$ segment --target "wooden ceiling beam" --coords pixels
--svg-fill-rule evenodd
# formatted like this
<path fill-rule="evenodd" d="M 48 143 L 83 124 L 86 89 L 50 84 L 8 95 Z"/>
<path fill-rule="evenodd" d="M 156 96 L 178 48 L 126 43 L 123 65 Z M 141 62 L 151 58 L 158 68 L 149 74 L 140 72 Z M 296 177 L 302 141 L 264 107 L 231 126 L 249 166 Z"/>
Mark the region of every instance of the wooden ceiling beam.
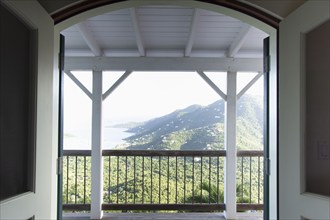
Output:
<path fill-rule="evenodd" d="M 244 24 L 239 33 L 230 46 L 227 51 L 227 56 L 230 57 L 235 57 L 235 56 L 241 48 L 243 45 L 246 39 L 248 34 L 250 31 L 252 27 L 250 25 L 246 24 Z"/>
<path fill-rule="evenodd" d="M 134 8 L 130 8 L 130 13 L 133 26 L 135 33 L 136 41 L 139 52 L 141 56 L 145 56 L 146 54 L 144 47 L 144 45 L 140 28 L 137 15 L 136 13 L 136 9 Z"/>
<path fill-rule="evenodd" d="M 194 11 L 192 20 L 191 24 L 189 37 L 185 48 L 185 54 L 183 54 L 187 57 L 189 57 L 191 53 L 193 46 L 195 35 L 198 23 L 199 23 L 200 14 L 200 10 L 196 8 Z"/>
<path fill-rule="evenodd" d="M 123 58 L 113 57 L 65 57 L 65 70 L 108 70 L 121 71 L 125 70 L 140 71 L 181 71 L 185 72 L 200 71 L 232 71 L 237 72 L 241 71 L 250 72 L 258 72 L 262 71 L 263 65 L 263 58 L 215 58 L 171 57 L 173 58 L 165 57 L 127 57 Z"/>
<path fill-rule="evenodd" d="M 88 46 L 95 56 L 102 56 L 103 54 L 102 50 L 97 42 L 93 36 L 91 32 L 85 22 L 81 22 L 81 23 L 76 24 L 76 26 L 78 30 L 82 36 Z"/>

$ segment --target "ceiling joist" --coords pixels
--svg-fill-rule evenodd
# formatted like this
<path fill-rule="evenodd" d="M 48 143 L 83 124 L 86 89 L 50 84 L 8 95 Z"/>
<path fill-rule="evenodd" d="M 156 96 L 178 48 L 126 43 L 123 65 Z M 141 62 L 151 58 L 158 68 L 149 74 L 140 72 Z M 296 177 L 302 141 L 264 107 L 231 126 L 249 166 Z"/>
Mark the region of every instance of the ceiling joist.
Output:
<path fill-rule="evenodd" d="M 138 20 L 135 8 L 130 8 L 130 13 L 133 26 L 135 33 L 136 41 L 139 52 L 141 56 L 145 56 L 145 51 L 143 42 L 142 37 Z"/>
<path fill-rule="evenodd" d="M 101 49 L 97 42 L 94 38 L 92 34 L 87 25 L 84 22 L 76 24 L 76 26 L 78 30 L 81 34 L 86 43 L 95 56 L 102 56 L 103 54 Z"/>
<path fill-rule="evenodd" d="M 241 48 L 245 41 L 252 27 L 250 25 L 246 24 L 244 24 L 239 33 L 234 40 L 230 46 L 227 51 L 227 56 L 230 57 L 235 57 L 235 56 Z"/>
<path fill-rule="evenodd" d="M 185 48 L 185 56 L 188 57 L 190 56 L 192 49 L 194 41 L 194 39 L 198 23 L 199 23 L 200 13 L 199 9 L 194 9 L 194 12 L 191 24 L 189 38 Z"/>

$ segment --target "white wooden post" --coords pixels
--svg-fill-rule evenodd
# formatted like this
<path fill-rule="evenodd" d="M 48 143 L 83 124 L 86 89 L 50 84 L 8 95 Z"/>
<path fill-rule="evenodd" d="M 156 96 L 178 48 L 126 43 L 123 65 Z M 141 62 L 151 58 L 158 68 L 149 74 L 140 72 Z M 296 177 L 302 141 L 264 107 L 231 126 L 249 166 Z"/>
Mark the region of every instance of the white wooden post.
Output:
<path fill-rule="evenodd" d="M 225 192 L 224 190 L 226 209 L 225 214 L 227 219 L 236 219 L 236 163 L 237 159 L 236 140 L 236 111 L 237 103 L 236 86 L 237 72 L 227 72 L 227 101 L 225 105 L 225 141 L 226 151 L 225 178 Z"/>
<path fill-rule="evenodd" d="M 102 71 L 93 71 L 93 89 L 92 98 L 93 96 L 92 103 L 92 142 L 91 163 L 92 161 L 91 168 L 91 219 L 101 219 L 103 214 L 102 211 L 102 204 L 103 182 L 103 170 L 102 147 Z"/>

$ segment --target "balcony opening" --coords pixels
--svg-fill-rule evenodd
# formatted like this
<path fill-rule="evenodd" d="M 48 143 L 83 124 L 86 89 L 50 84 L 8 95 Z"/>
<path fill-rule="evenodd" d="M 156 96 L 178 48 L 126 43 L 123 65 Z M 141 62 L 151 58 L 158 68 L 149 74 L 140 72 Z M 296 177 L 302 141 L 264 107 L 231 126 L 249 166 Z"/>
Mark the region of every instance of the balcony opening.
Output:
<path fill-rule="evenodd" d="M 134 72 L 103 102 L 103 179 L 103 204 L 107 213 L 125 210 L 125 206 L 141 205 L 140 209 L 132 212 L 149 212 L 153 205 L 167 205 L 169 209 L 178 205 L 186 206 L 196 204 L 205 205 L 204 211 L 222 210 L 224 205 L 224 134 L 225 102 L 196 72 Z M 67 74 L 64 80 L 64 154 L 63 203 L 66 210 L 76 209 L 82 211 L 88 211 L 91 200 L 91 118 L 92 102 Z M 261 78 L 240 98 L 237 105 L 237 148 L 239 158 L 237 162 L 237 202 L 241 209 L 254 208 L 258 214 L 262 208 L 263 194 L 263 145 L 262 141 L 263 109 L 263 84 Z M 103 74 L 103 94 L 125 73 L 106 70 Z M 92 71 L 72 71 L 73 76 L 85 85 L 87 90 L 91 92 L 92 78 Z M 250 73 L 238 72 L 237 83 L 238 95 L 258 73 Z M 226 72 L 206 72 L 207 76 L 218 83 L 219 88 L 226 92 Z"/>
<path fill-rule="evenodd" d="M 264 118 L 264 91 L 262 63 L 262 41 L 267 34 L 238 20 L 206 10 L 180 7 L 147 6 L 108 13 L 88 20 L 62 31 L 66 38 L 66 58 L 64 82 L 64 142 L 62 203 L 65 216 L 90 213 L 90 217 L 118 213 L 190 213 L 194 211 L 209 213 L 225 212 L 252 216 L 262 219 L 264 206 L 263 140 Z M 221 34 L 222 40 L 215 42 Z"/>

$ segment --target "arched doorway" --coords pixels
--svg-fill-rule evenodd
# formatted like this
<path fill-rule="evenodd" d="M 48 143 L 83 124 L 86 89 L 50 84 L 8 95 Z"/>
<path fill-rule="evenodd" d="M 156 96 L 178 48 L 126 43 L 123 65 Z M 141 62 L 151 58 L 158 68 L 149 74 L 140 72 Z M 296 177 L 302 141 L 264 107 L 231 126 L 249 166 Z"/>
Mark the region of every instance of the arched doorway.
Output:
<path fill-rule="evenodd" d="M 187 6 L 205 9 L 235 17 L 259 28 L 263 30 L 270 35 L 271 41 L 271 45 L 270 45 L 272 57 L 271 65 L 273 66 L 270 76 L 270 95 L 269 100 L 271 100 L 269 108 L 270 108 L 270 114 L 276 117 L 276 51 L 276 43 L 277 39 L 276 32 L 276 28 L 271 26 L 276 26 L 276 22 L 264 18 L 265 14 L 259 11 L 259 13 L 253 13 L 253 10 L 249 11 L 250 7 L 244 8 L 239 8 L 238 5 L 243 6 L 242 4 L 235 5 L 235 3 L 230 4 L 215 2 L 208 3 L 187 1 L 185 2 L 176 3 L 176 5 Z M 56 25 L 56 28 L 59 32 L 67 27 L 93 16 L 101 14 L 105 12 L 113 11 L 122 8 L 128 8 L 151 4 L 173 4 L 172 2 L 164 1 L 151 2 L 149 1 L 142 1 L 138 3 L 133 1 L 125 1 L 121 2 L 105 1 L 102 3 L 96 4 L 91 1 L 87 1 L 86 3 L 81 4 L 78 8 L 72 11 L 78 12 L 75 16 L 66 19 Z M 276 146 L 276 120 L 270 123 L 274 131 L 270 136 L 270 140 L 273 141 L 271 146 Z M 274 194 L 271 202 L 275 204 L 270 207 L 274 207 L 273 213 L 275 216 L 276 208 L 276 190 L 271 190 Z M 272 176 L 273 180 L 273 184 L 272 189 L 276 189 L 276 176 Z M 273 149 L 273 161 L 276 161 L 276 149 Z M 272 165 L 273 173 L 276 173 L 276 164 Z M 257 19 L 245 14 L 255 15 L 259 18 Z M 60 17 L 57 21 L 61 21 Z M 267 25 L 263 22 L 269 23 Z M 236 10 L 241 12 L 234 11 Z"/>

